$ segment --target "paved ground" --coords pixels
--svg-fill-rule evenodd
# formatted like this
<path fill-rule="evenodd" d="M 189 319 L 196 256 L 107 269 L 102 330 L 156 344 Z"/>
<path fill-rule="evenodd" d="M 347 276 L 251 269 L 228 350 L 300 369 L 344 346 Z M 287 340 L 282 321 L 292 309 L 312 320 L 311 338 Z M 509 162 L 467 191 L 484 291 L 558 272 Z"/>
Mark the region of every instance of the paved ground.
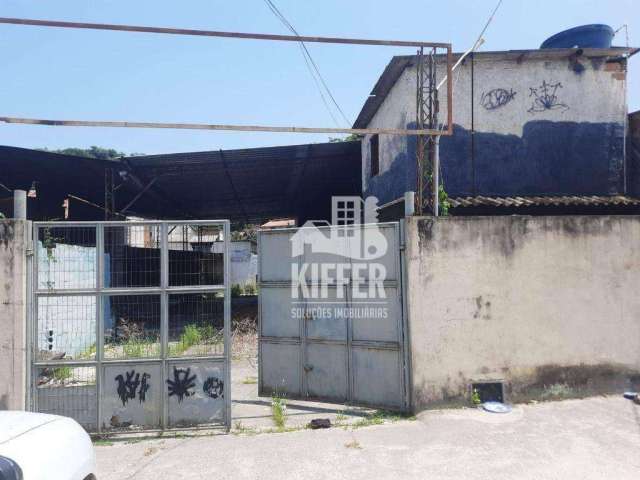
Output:
<path fill-rule="evenodd" d="M 229 435 L 144 441 L 128 444 L 123 442 L 96 447 L 98 459 L 98 478 L 102 480 L 135 478 L 140 480 L 165 478 L 180 479 L 368 479 L 441 479 L 447 478 L 478 479 L 640 479 L 640 407 L 618 396 L 517 406 L 511 414 L 492 414 L 473 409 L 425 412 L 414 421 L 404 420 L 392 423 L 355 429 L 350 428 L 251 435 Z"/>
<path fill-rule="evenodd" d="M 271 399 L 267 397 L 258 397 L 257 376 L 258 378 L 257 363 L 256 359 L 241 359 L 233 362 L 232 371 L 232 413 L 234 429 L 263 431 L 273 429 Z M 328 418 L 334 423 L 338 421 L 343 424 L 348 424 L 357 422 L 374 410 L 358 407 L 346 407 L 342 405 L 305 401 L 287 400 L 287 427 L 301 427 L 307 425 L 313 418 Z"/>

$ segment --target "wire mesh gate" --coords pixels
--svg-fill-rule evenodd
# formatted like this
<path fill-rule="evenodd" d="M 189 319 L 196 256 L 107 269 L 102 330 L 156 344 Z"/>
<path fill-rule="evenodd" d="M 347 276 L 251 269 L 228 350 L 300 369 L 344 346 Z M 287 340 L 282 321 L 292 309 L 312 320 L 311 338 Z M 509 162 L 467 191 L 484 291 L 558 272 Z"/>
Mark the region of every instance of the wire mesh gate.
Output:
<path fill-rule="evenodd" d="M 28 356 L 30 364 L 28 404 L 33 411 L 70 416 L 92 432 L 143 430 L 211 424 L 231 426 L 230 345 L 229 221 L 84 222 L 34 222 Z"/>

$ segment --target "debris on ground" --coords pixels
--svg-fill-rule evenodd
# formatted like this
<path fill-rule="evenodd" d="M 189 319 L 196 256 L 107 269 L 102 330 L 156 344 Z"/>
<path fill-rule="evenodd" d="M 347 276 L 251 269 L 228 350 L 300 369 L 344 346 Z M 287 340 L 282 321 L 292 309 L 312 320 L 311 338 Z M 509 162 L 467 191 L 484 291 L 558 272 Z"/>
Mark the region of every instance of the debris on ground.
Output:
<path fill-rule="evenodd" d="M 493 413 L 509 413 L 512 411 L 512 407 L 503 403 L 499 402 L 486 402 L 482 404 L 482 408 L 486 411 Z"/>
<path fill-rule="evenodd" d="M 330 419 L 326 418 L 323 418 L 319 419 L 314 419 L 308 424 L 309 428 L 314 429 L 329 428 L 331 427 L 331 423 Z"/>
<path fill-rule="evenodd" d="M 630 400 L 634 400 L 638 399 L 639 395 L 637 392 L 633 392 L 627 391 L 629 392 L 624 392 L 623 397 Z"/>

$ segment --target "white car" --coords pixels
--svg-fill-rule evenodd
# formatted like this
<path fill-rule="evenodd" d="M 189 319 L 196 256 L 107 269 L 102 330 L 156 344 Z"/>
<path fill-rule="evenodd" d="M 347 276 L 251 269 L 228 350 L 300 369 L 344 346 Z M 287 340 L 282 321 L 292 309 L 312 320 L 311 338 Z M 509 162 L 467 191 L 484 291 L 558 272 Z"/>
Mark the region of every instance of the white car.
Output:
<path fill-rule="evenodd" d="M 95 480 L 96 465 L 94 449 L 90 437 L 80 425 L 72 419 L 60 416 L 16 411 L 0 411 L 0 480 Z"/>

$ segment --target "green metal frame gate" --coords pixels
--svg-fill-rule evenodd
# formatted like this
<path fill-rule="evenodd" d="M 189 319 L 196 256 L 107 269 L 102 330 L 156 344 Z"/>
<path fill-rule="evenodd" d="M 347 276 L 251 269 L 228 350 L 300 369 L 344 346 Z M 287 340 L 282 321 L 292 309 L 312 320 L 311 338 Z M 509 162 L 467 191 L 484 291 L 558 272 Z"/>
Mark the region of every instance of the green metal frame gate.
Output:
<path fill-rule="evenodd" d="M 229 221 L 70 222 L 34 222 L 31 268 L 28 343 L 29 374 L 28 407 L 34 411 L 71 416 L 91 432 L 143 430 L 162 428 L 231 424 L 230 342 Z"/>

